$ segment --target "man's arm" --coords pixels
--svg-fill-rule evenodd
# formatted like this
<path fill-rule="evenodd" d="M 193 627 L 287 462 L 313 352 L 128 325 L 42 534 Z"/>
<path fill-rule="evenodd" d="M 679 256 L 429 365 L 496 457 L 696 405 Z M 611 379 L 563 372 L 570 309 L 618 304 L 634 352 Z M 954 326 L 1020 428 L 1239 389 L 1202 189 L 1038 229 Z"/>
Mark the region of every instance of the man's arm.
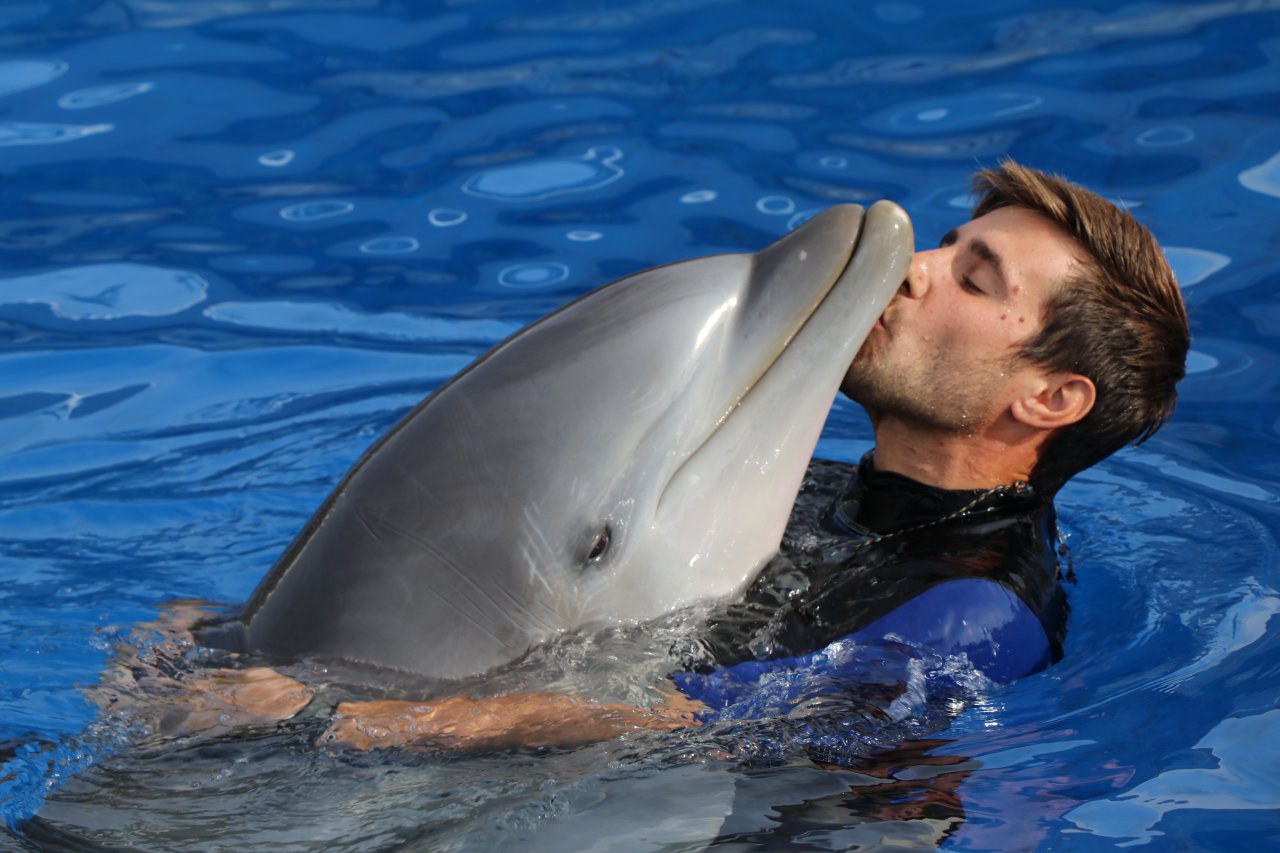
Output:
<path fill-rule="evenodd" d="M 609 739 L 627 732 L 669 730 L 697 724 L 696 715 L 708 710 L 705 705 L 674 691 L 662 692 L 663 702 L 648 708 L 619 704 L 600 703 L 579 695 L 546 693 L 509 695 L 477 699 L 469 696 L 454 696 L 428 702 L 389 700 L 341 703 L 319 743 L 367 749 L 421 745 L 431 745 L 464 750 L 486 750 L 525 747 L 566 747 Z"/>

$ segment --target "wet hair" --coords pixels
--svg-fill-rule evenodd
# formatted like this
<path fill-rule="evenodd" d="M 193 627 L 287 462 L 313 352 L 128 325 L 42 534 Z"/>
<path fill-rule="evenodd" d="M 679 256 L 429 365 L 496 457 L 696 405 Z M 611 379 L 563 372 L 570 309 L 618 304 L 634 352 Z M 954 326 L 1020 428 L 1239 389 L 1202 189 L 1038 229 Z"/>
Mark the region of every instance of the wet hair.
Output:
<path fill-rule="evenodd" d="M 1127 211 L 1069 181 L 1006 160 L 998 168 L 979 171 L 972 180 L 978 198 L 973 219 L 1005 206 L 1027 208 L 1044 216 L 1072 237 L 1084 253 L 1083 264 L 1052 296 L 1043 314 L 1041 330 L 1021 347 L 1020 357 L 1051 370 L 1086 375 L 1096 385 L 1097 395 L 1093 409 L 1080 421 L 1054 432 L 1042 447 L 1031 477 L 1033 484 L 1051 494 L 1074 475 L 1130 443 L 1145 441 L 1171 416 L 1176 400 L 1176 384 L 1183 378 L 1190 339 L 1186 310 L 1176 278 L 1154 236 Z"/>

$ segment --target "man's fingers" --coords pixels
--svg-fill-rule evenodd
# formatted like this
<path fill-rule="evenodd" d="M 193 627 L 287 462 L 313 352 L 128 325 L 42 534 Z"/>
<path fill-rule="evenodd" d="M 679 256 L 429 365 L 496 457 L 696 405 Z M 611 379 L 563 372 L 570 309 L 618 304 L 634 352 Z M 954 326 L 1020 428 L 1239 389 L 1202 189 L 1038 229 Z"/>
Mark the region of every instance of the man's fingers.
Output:
<path fill-rule="evenodd" d="M 436 709 L 430 704 L 393 700 L 376 700 L 372 701 L 340 703 L 326 731 L 316 743 L 322 746 L 339 746 L 360 749 L 386 748 L 404 746 L 426 739 L 432 730 L 430 724 Z"/>
<path fill-rule="evenodd" d="M 266 667 L 257 667 L 243 670 L 217 669 L 202 672 L 199 677 L 185 682 L 188 689 L 224 706 L 237 722 L 263 722 L 280 721 L 291 718 L 304 708 L 314 696 L 314 691 L 294 679 Z"/>

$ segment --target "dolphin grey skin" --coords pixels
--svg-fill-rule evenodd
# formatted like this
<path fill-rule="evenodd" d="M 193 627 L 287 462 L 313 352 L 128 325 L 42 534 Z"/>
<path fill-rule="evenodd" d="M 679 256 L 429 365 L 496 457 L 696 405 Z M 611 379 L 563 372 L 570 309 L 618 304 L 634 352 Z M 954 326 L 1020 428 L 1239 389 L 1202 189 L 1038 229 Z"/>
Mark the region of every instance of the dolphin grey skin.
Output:
<path fill-rule="evenodd" d="M 352 661 L 448 679 L 474 675 L 508 662 L 563 631 L 647 619 L 703 599 L 736 595 L 776 551 L 807 464 L 846 368 L 903 280 L 914 248 L 910 221 L 898 205 L 881 201 L 865 213 L 857 204 L 832 207 L 759 253 L 704 257 L 644 271 L 595 290 L 510 337 L 420 404 L 360 459 L 269 573 L 236 619 L 204 629 L 202 640 L 212 645 L 277 655 Z"/>

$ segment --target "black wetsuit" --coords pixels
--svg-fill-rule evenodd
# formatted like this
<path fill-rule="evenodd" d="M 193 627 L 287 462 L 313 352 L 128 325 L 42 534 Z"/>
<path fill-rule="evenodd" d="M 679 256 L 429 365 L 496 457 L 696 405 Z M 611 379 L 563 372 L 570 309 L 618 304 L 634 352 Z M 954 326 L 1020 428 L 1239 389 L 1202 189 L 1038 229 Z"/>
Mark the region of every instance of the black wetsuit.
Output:
<path fill-rule="evenodd" d="M 876 470 L 869 452 L 842 491 L 843 471 L 833 463 L 814 463 L 795 512 L 781 553 L 762 573 L 742 600 L 717 612 L 704 639 L 683 654 L 687 671 L 675 674 L 682 691 L 718 710 L 737 700 L 765 673 L 804 668 L 836 674 L 857 656 L 850 648 L 891 641 L 945 656 L 964 653 L 973 667 L 996 682 L 1007 682 L 1042 669 L 1061 657 L 1068 607 L 1061 580 L 1060 548 L 1053 505 L 1025 483 L 994 490 L 950 491 L 933 488 L 899 475 Z"/>

